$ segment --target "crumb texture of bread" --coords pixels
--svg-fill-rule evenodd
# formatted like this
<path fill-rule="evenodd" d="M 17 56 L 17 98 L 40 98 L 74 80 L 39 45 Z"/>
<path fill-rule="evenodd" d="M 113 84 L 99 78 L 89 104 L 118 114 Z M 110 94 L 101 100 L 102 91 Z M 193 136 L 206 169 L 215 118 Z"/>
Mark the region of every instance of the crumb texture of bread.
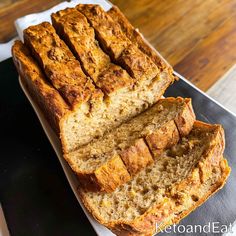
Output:
<path fill-rule="evenodd" d="M 88 182 L 89 182 L 88 188 L 92 191 L 92 181 L 86 181 L 85 175 L 91 180 L 91 176 L 93 176 L 92 180 L 94 181 L 94 190 L 98 190 L 97 186 L 101 185 L 99 189 L 107 192 L 116 190 L 115 188 L 127 182 L 128 178 L 124 178 L 113 181 L 112 177 L 108 182 L 103 180 L 103 176 L 104 175 L 98 175 L 98 170 L 104 167 L 106 170 L 110 170 L 110 175 L 116 175 L 113 170 L 117 167 L 111 168 L 111 162 L 115 152 L 116 158 L 119 157 L 121 161 L 119 165 L 120 171 L 123 167 L 123 173 L 126 172 L 132 177 L 140 171 L 152 163 L 153 163 L 153 159 L 158 159 L 163 151 L 163 150 L 172 146 L 178 142 L 181 136 L 187 135 L 191 131 L 195 118 L 190 99 L 177 98 L 173 98 L 169 98 L 161 99 L 154 105 L 147 110 L 111 131 L 107 133 L 102 137 L 95 140 L 71 153 L 65 155 L 65 158 L 78 176 L 82 176 L 81 183 L 85 189 Z M 175 123 L 176 119 L 180 119 L 181 116 L 186 117 L 192 117 L 185 123 Z M 178 125 L 186 126 L 185 130 L 189 129 L 184 135 L 177 130 L 184 129 Z M 110 183 L 111 187 L 107 187 Z M 110 168 L 106 168 L 108 165 Z"/>
<path fill-rule="evenodd" d="M 177 222 L 203 202 L 218 189 L 222 187 L 228 177 L 230 170 L 225 159 L 223 158 L 224 142 L 224 133 L 221 125 L 210 125 L 196 121 L 190 134 L 182 138 L 180 142 L 162 153 L 160 158 L 156 159 L 152 164 L 145 169 L 141 171 L 130 181 L 121 186 L 111 193 L 107 193 L 86 191 L 82 188 L 78 190 L 85 205 L 97 220 L 108 227 L 118 235 L 149 235 L 155 232 L 155 223 L 166 225 Z M 201 177 L 205 175 L 205 179 Z"/>

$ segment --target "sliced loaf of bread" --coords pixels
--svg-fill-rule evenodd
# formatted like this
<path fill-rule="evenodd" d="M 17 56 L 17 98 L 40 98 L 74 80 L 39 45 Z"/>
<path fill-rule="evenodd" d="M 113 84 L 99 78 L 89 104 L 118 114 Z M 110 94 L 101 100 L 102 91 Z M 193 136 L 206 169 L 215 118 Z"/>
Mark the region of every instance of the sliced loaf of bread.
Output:
<path fill-rule="evenodd" d="M 166 98 L 160 100 L 150 108 L 112 131 L 107 133 L 101 138 L 97 139 L 73 152 L 65 155 L 65 158 L 71 167 L 79 177 L 80 181 L 86 189 L 92 190 L 113 191 L 122 184 L 128 181 L 141 170 L 152 163 L 154 159 L 158 158 L 161 154 L 163 150 L 170 147 L 178 142 L 180 137 L 186 135 L 191 131 L 195 118 L 190 99 L 184 99 L 180 98 Z"/>
<path fill-rule="evenodd" d="M 130 181 L 121 186 L 111 193 L 97 192 L 87 191 L 80 187 L 78 190 L 85 205 L 94 217 L 101 223 L 105 225 L 118 235 L 150 235 L 170 224 L 176 223 L 202 203 L 217 190 L 223 186 L 230 172 L 227 162 L 223 157 L 224 143 L 224 133 L 221 125 L 211 125 L 196 121 L 192 130 L 188 136 L 182 138 L 181 142 L 166 150 L 149 166 L 140 172 Z"/>
<path fill-rule="evenodd" d="M 13 59 L 19 73 L 31 94 L 43 110 L 47 119 L 57 132 L 61 140 L 64 153 L 68 153 L 75 150 L 79 147 L 88 143 L 94 138 L 102 136 L 107 130 L 111 130 L 127 120 L 135 116 L 149 107 L 160 99 L 166 89 L 174 80 L 172 67 L 168 66 L 163 69 L 159 64 L 155 64 L 149 56 L 139 50 L 137 44 L 132 47 L 136 54 L 124 56 L 129 59 L 126 64 L 114 61 L 102 46 L 101 38 L 97 37 L 95 30 L 84 15 L 75 8 L 64 10 L 52 15 L 53 26 L 47 22 L 28 27 L 24 32 L 24 44 L 17 40 L 12 49 Z M 114 44 L 122 50 L 126 51 L 134 44 L 122 31 L 118 24 L 112 21 L 112 26 L 117 27 L 113 37 L 106 38 L 106 43 L 113 45 Z M 105 21 L 96 15 L 94 21 L 102 25 Z M 125 44 L 117 38 L 117 33 L 122 36 Z M 63 113 L 57 116 L 62 107 L 66 107 Z M 55 105 L 55 100 L 61 100 L 59 106 Z M 167 65 L 164 59 L 162 65 Z M 44 90 L 47 86 L 51 90 Z M 126 44 L 128 48 L 122 47 Z M 41 83 L 38 88 L 39 79 Z M 55 112 L 50 111 L 51 107 Z M 35 79 L 39 74 L 39 78 Z"/>

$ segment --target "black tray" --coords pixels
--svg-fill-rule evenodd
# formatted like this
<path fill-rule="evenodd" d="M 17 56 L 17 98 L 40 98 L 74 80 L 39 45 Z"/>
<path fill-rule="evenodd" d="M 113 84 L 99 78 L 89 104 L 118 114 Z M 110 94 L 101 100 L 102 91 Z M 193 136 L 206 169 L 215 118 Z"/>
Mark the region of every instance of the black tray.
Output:
<path fill-rule="evenodd" d="M 96 235 L 74 195 L 67 181 L 61 166 L 30 104 L 22 92 L 18 82 L 18 76 L 11 59 L 0 63 L 0 120 L 1 128 L 0 191 L 0 199 L 10 233 L 12 236 L 19 235 L 26 236 L 30 235 L 59 236 L 88 235 Z M 224 188 L 213 196 L 205 203 L 180 223 L 184 225 L 195 224 L 205 225 L 209 222 L 217 222 L 228 225 L 236 220 L 236 171 L 235 173 L 236 161 L 236 120 L 235 116 L 213 101 L 184 81 L 181 80 L 170 87 L 164 96 L 180 96 L 193 98 L 193 105 L 198 119 L 212 123 L 220 123 L 224 126 L 226 134 L 226 146 L 225 155 L 232 169 L 232 171 L 228 181 Z"/>

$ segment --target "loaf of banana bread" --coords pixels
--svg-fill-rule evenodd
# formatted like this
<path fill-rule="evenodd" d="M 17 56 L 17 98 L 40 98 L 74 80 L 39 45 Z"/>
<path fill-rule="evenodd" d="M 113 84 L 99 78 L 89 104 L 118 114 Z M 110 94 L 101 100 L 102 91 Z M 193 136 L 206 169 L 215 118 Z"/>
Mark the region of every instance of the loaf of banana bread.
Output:
<path fill-rule="evenodd" d="M 48 112 L 44 115 L 52 122 L 52 126 L 57 127 L 57 131 L 61 141 L 64 153 L 68 153 L 77 149 L 77 148 L 90 142 L 93 138 L 102 136 L 104 132 L 110 130 L 143 111 L 159 100 L 168 86 L 174 81 L 174 77 L 170 68 L 164 70 L 153 62 L 151 58 L 140 50 L 129 39 L 122 31 L 118 24 L 116 28 L 122 36 L 125 41 L 124 47 L 120 45 L 121 39 L 106 38 L 106 42 L 112 44 L 116 44 L 115 48 L 123 48 L 121 52 L 124 57 L 122 57 L 124 62 L 114 61 L 104 48 L 102 39 L 97 37 L 96 30 L 88 21 L 84 14 L 75 9 L 67 9 L 52 15 L 52 20 L 56 30 L 51 24 L 46 22 L 27 28 L 24 32 L 24 44 L 16 42 L 12 49 L 13 59 L 22 78 L 28 85 L 29 90 L 32 90 L 41 108 L 45 110 L 46 104 L 53 103 L 49 100 L 55 100 L 52 95 L 47 97 L 41 89 L 37 89 L 36 75 L 36 71 L 43 77 L 41 84 L 47 83 L 53 93 L 57 95 L 67 108 L 61 116 L 55 117 L 53 112 Z M 103 19 L 95 16 L 98 22 L 103 23 Z M 134 51 L 134 54 L 128 56 L 128 51 Z M 30 70 L 34 66 L 35 70 Z M 59 109 L 55 106 L 54 110 Z"/>

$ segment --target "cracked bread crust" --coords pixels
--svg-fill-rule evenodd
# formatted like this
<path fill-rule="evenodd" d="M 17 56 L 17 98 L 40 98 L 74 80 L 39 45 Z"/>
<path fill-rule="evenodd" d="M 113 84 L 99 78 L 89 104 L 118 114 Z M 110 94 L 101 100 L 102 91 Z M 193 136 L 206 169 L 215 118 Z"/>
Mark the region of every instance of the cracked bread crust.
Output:
<path fill-rule="evenodd" d="M 100 213 L 91 205 L 86 192 L 82 189 L 78 189 L 79 193 L 84 204 L 94 217 L 96 219 L 101 223 L 105 225 L 113 231 L 117 235 L 154 235 L 156 223 L 160 225 L 159 231 L 167 226 L 178 222 L 207 200 L 211 195 L 223 187 L 230 173 L 230 169 L 226 161 L 222 155 L 224 148 L 224 133 L 222 127 L 218 125 L 210 125 L 197 121 L 194 123 L 194 132 L 212 132 L 212 137 L 208 147 L 201 156 L 197 164 L 193 166 L 186 178 L 176 183 L 171 189 L 166 198 L 157 204 L 155 204 L 142 214 L 132 220 L 110 220 L 108 221 L 102 217 Z M 201 176 L 202 168 L 206 174 L 210 172 L 207 179 L 202 179 Z"/>
<path fill-rule="evenodd" d="M 117 59 L 125 48 L 131 43 L 130 41 L 121 30 L 119 25 L 114 23 L 112 19 L 99 5 L 89 4 L 80 4 L 76 6 L 76 9 L 86 16 L 89 22 L 93 27 L 96 33 L 100 43 L 103 49 L 110 55 L 112 59 Z"/>
<path fill-rule="evenodd" d="M 56 33 L 54 29 L 49 22 L 44 22 L 40 24 L 35 26 L 31 26 L 24 30 L 24 37 L 25 43 L 31 50 L 33 54 L 44 69 L 47 76 L 53 85 L 61 94 L 66 101 L 73 107 L 78 104 L 79 105 L 89 100 L 93 93 L 97 94 L 99 93 L 92 82 L 83 72 L 81 68 L 80 64 L 75 58 L 67 46 L 59 37 Z M 101 97 L 102 94 L 100 90 Z"/>
<path fill-rule="evenodd" d="M 127 72 L 120 67 L 112 63 L 110 63 L 109 66 L 107 66 L 106 70 L 105 68 L 98 77 L 96 83 L 97 86 L 102 89 L 102 91 L 108 95 L 108 96 L 114 93 L 118 93 L 120 89 L 121 90 L 125 90 L 127 89 L 132 90 L 133 86 L 133 81 L 132 79 Z"/>
<path fill-rule="evenodd" d="M 128 71 L 128 72 L 132 77 L 136 79 L 135 81 L 142 81 L 151 80 L 156 77 L 159 72 L 157 66 L 153 63 L 151 59 L 144 54 L 135 46 L 131 44 L 128 47 L 123 50 L 120 56 L 117 60 L 118 64 L 119 64 Z"/>
<path fill-rule="evenodd" d="M 79 5 L 76 7 L 79 11 L 85 15 L 90 23 L 94 28 L 97 36 L 103 48 L 111 57 L 116 63 L 120 65 L 127 70 L 130 76 L 134 78 L 136 82 L 148 81 L 154 79 L 160 72 L 158 68 L 152 60 L 141 51 L 140 51 L 136 45 L 132 45 L 132 43 L 126 36 L 122 31 L 119 25 L 114 22 L 112 18 L 98 5 L 91 5 Z M 99 21 L 96 20 L 99 16 Z M 112 36 L 112 42 L 111 39 L 111 34 Z"/>
<path fill-rule="evenodd" d="M 51 15 L 52 23 L 55 28 L 57 32 L 65 41 L 70 47 L 73 52 L 76 56 L 76 57 L 80 59 L 81 64 L 84 68 L 88 75 L 96 82 L 99 75 L 111 62 L 109 56 L 102 51 L 97 40 L 95 40 L 95 35 L 94 30 L 87 21 L 86 17 L 74 8 L 69 8 L 56 12 Z"/>
<path fill-rule="evenodd" d="M 171 66 L 159 55 L 147 44 L 143 37 L 131 24 L 125 16 L 120 10 L 117 6 L 113 6 L 107 13 L 113 20 L 119 24 L 122 30 L 132 43 L 133 43 L 144 53 L 149 57 L 150 57 L 155 64 L 162 70 L 169 70 L 173 74 L 173 70 Z"/>
<path fill-rule="evenodd" d="M 61 120 L 66 113 L 70 112 L 70 108 L 63 99 L 56 89 L 48 82 L 43 73 L 37 64 L 31 56 L 29 50 L 25 47 L 21 41 L 16 41 L 12 48 L 13 60 L 15 64 L 19 74 L 23 82 L 28 89 L 32 97 L 36 100 L 53 129 L 58 133 L 60 129 L 59 124 Z"/>
<path fill-rule="evenodd" d="M 88 24 L 86 17 L 74 8 L 69 8 L 55 13 L 51 16 L 53 24 L 57 31 L 60 36 L 65 40 L 77 57 L 78 60 L 80 60 L 86 74 L 90 76 L 98 87 L 102 89 L 104 93 L 108 95 L 120 89 L 127 87 L 132 88 L 133 81 L 130 77 L 127 72 L 120 67 L 111 63 L 110 58 L 103 52 L 98 43 L 95 37 L 94 29 Z"/>

